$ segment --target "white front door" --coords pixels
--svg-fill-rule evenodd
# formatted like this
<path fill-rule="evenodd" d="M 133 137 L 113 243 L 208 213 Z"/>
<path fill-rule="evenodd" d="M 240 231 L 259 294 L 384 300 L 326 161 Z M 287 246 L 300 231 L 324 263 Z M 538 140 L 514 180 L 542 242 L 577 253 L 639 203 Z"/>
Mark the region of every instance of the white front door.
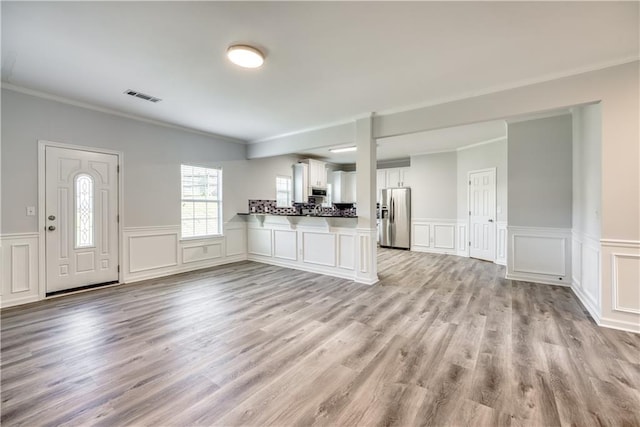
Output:
<path fill-rule="evenodd" d="M 496 233 L 496 169 L 487 169 L 469 173 L 469 205 L 470 227 L 470 257 L 491 261 L 495 261 Z"/>
<path fill-rule="evenodd" d="M 117 155 L 48 146 L 45 149 L 45 205 L 46 261 L 46 292 L 49 293 L 91 285 L 118 282 L 118 159 Z"/>

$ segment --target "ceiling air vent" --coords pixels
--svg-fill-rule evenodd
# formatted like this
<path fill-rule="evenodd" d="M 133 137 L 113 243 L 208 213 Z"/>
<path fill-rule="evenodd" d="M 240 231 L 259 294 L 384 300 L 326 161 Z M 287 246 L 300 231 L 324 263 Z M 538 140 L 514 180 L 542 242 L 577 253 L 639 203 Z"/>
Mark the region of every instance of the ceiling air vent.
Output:
<path fill-rule="evenodd" d="M 128 95 L 148 101 L 155 103 L 156 103 L 162 100 L 161 99 L 139 92 L 132 90 L 126 90 L 124 93 Z"/>

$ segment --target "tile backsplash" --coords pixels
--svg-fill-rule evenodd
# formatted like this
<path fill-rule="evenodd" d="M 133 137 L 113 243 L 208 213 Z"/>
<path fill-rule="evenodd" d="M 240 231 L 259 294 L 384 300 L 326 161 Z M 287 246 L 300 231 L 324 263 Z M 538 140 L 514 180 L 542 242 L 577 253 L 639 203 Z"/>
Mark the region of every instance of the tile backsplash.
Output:
<path fill-rule="evenodd" d="M 276 200 L 249 200 L 249 213 L 266 213 L 278 215 L 295 214 L 299 213 L 295 207 L 277 207 L 277 203 Z"/>
<path fill-rule="evenodd" d="M 317 206 L 315 203 L 294 203 L 292 207 L 278 207 L 276 200 L 249 200 L 248 203 L 249 213 L 260 214 L 287 215 L 315 214 L 324 215 L 329 215 L 345 217 L 353 217 L 357 216 L 355 207 L 344 209 L 339 209 L 335 207 L 328 207 L 324 206 L 320 207 L 316 210 Z"/>

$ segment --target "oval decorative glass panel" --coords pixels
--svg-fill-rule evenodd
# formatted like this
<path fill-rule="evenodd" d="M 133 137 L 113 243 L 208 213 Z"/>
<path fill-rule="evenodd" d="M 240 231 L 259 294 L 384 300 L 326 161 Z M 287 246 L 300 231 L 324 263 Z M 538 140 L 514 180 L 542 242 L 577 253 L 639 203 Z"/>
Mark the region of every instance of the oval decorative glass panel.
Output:
<path fill-rule="evenodd" d="M 88 247 L 94 246 L 94 185 L 93 178 L 86 174 L 81 174 L 76 177 L 75 182 L 76 201 L 75 210 L 75 242 L 77 248 Z"/>

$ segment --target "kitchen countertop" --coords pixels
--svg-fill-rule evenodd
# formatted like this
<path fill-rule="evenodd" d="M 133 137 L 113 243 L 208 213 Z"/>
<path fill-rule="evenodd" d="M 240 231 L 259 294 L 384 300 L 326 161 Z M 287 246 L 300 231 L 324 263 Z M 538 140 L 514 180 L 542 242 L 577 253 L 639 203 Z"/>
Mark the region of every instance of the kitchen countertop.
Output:
<path fill-rule="evenodd" d="M 351 216 L 331 215 L 327 215 L 305 214 L 287 214 L 265 213 L 236 213 L 240 216 L 258 215 L 263 216 L 268 215 L 268 216 L 291 217 L 299 217 L 322 218 L 343 218 L 347 219 L 354 218 L 354 219 L 359 217 L 355 216 Z"/>

